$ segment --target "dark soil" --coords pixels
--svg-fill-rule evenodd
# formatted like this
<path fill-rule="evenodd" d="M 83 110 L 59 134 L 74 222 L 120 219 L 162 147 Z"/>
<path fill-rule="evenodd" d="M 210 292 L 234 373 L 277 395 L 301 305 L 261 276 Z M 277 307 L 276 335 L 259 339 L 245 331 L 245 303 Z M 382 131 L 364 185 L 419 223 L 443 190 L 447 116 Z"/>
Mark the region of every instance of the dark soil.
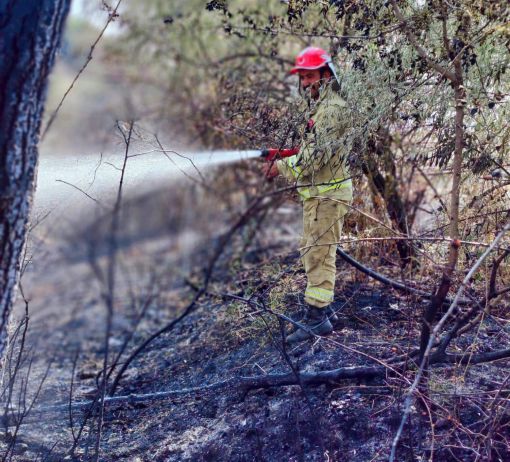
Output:
<path fill-rule="evenodd" d="M 302 388 L 298 385 L 247 391 L 227 386 L 213 391 L 195 391 L 163 400 L 106 407 L 99 461 L 386 461 L 401 418 L 404 396 L 412 380 L 415 366 L 410 360 L 406 368 L 372 380 L 355 380 Z M 142 394 L 204 386 L 232 378 L 288 372 L 292 370 L 282 351 L 282 333 L 275 317 L 239 301 L 225 298 L 225 293 L 248 297 L 254 294 L 270 308 L 298 318 L 305 279 L 292 240 L 279 240 L 269 234 L 266 241 L 260 240 L 241 259 L 231 248 L 219 263 L 209 289 L 189 315 L 168 332 L 158 337 L 131 363 L 115 395 Z M 68 402 L 74 359 L 77 355 L 73 389 L 73 402 L 87 401 L 95 392 L 104 351 L 104 307 L 101 297 L 101 287 L 86 261 L 75 259 L 73 265 L 64 268 L 57 253 L 43 268 L 33 267 L 34 281 L 31 285 L 32 336 L 29 341 L 36 353 L 31 383 L 35 384 L 51 357 L 51 371 L 36 406 L 40 407 Z M 510 417 L 506 407 L 508 392 L 508 360 L 477 366 L 436 366 L 430 371 L 428 409 L 415 404 L 397 451 L 397 461 L 437 460 L 441 461 L 510 460 L 508 446 Z M 363 279 L 340 261 L 335 308 L 340 318 L 334 333 L 327 338 L 308 341 L 287 352 L 294 369 L 311 372 L 349 366 L 376 366 L 417 347 L 420 316 L 425 302 L 400 295 L 387 288 Z M 122 358 L 121 363 L 135 347 L 181 312 L 194 295 L 194 290 L 176 270 L 183 263 L 178 258 L 161 258 L 169 244 L 168 239 L 135 242 L 122 250 L 122 276 L 118 284 L 110 349 L 113 358 L 133 329 L 145 299 L 144 290 L 155 280 L 156 297 L 150 302 Z M 89 420 L 72 455 L 69 451 L 73 443 L 69 415 L 44 415 L 19 427 L 13 460 L 28 461 L 93 460 L 97 419 Z M 510 330 L 505 316 L 488 316 L 474 333 L 464 336 L 452 345 L 453 351 L 485 351 L 508 346 Z M 210 245 L 186 254 L 186 266 L 202 268 L 210 253 Z M 297 207 L 293 216 L 275 216 L 274 222 L 296 225 Z M 73 430 L 76 436 L 83 414 L 74 414 Z M 277 226 L 274 235 L 286 235 Z M 200 272 L 192 280 L 200 281 Z"/>

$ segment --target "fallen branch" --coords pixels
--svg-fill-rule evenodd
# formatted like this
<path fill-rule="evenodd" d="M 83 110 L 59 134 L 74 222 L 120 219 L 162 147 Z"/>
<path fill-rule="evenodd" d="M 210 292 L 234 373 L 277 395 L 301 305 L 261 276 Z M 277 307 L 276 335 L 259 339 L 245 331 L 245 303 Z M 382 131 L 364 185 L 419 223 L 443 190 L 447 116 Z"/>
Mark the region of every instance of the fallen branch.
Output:
<path fill-rule="evenodd" d="M 249 377 L 236 377 L 199 387 L 194 387 L 143 394 L 133 394 L 117 396 L 107 396 L 104 400 L 104 407 L 121 406 L 125 407 L 155 402 L 179 397 L 191 394 L 213 392 L 227 388 L 234 390 L 243 395 L 252 390 L 288 386 L 298 386 L 300 381 L 302 385 L 321 385 L 325 384 L 334 385 L 343 380 L 385 378 L 390 371 L 386 366 L 350 366 L 335 369 L 315 372 L 300 372 L 298 376 L 293 372 L 284 374 L 271 374 Z M 470 364 L 479 364 L 509 358 L 510 354 L 510 349 L 472 355 L 468 360 L 467 356 L 459 354 L 437 355 L 431 355 L 429 364 L 439 364 L 450 363 L 462 364 L 469 361 Z M 71 411 L 84 413 L 97 404 L 95 400 L 41 407 L 33 409 L 29 420 L 22 423 L 40 422 L 40 416 L 48 414 L 67 414 Z M 14 423 L 15 410 L 11 414 L 4 416 L 1 424 L 11 427 Z"/>
<path fill-rule="evenodd" d="M 283 374 L 272 374 L 250 377 L 237 377 L 199 387 L 195 387 L 144 394 L 133 394 L 117 396 L 107 396 L 104 400 L 104 406 L 112 406 L 119 405 L 126 406 L 141 403 L 147 403 L 174 398 L 190 394 L 211 392 L 226 388 L 238 391 L 244 394 L 251 390 L 275 387 L 299 385 L 299 380 L 304 385 L 334 384 L 341 380 L 356 379 L 367 379 L 384 376 L 387 369 L 378 365 L 377 367 L 345 367 L 331 370 L 316 372 L 300 372 L 297 377 L 294 372 Z M 59 405 L 49 406 L 33 409 L 31 414 L 32 418 L 44 414 L 78 412 L 85 412 L 92 406 L 96 404 L 95 400 L 78 402 L 71 404 L 67 403 Z M 10 414 L 5 416 L 3 424 L 9 426 L 14 424 Z"/>
<path fill-rule="evenodd" d="M 431 294 L 422 290 L 413 288 L 408 286 L 404 284 L 386 277 L 367 267 L 363 265 L 345 252 L 339 247 L 337 247 L 337 254 L 345 261 L 363 273 L 380 282 L 384 284 L 388 285 L 393 288 L 401 291 L 422 297 L 430 298 Z"/>
<path fill-rule="evenodd" d="M 399 291 L 422 297 L 422 298 L 431 299 L 434 294 L 408 286 L 402 283 L 389 278 L 365 266 L 338 247 L 337 250 L 337 254 L 345 261 L 363 273 L 374 279 Z M 468 304 L 473 302 L 467 299 L 461 299 L 456 302 L 462 304 Z M 453 299 L 446 299 L 444 303 L 452 303 Z"/>
<path fill-rule="evenodd" d="M 435 363 L 464 364 L 478 364 L 490 362 L 498 360 L 510 358 L 510 348 L 506 349 L 491 352 L 475 354 L 472 355 L 467 353 L 459 354 L 444 354 L 432 355 L 431 360 Z"/>

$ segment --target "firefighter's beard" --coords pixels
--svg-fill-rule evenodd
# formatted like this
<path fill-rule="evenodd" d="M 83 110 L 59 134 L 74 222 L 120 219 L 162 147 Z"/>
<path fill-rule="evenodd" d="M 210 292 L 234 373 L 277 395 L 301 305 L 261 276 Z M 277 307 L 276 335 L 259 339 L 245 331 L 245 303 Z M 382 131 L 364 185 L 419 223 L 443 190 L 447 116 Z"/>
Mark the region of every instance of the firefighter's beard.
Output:
<path fill-rule="evenodd" d="M 316 100 L 319 98 L 321 83 L 320 81 L 315 83 L 305 86 L 307 87 L 302 87 L 302 93 L 306 100 Z"/>

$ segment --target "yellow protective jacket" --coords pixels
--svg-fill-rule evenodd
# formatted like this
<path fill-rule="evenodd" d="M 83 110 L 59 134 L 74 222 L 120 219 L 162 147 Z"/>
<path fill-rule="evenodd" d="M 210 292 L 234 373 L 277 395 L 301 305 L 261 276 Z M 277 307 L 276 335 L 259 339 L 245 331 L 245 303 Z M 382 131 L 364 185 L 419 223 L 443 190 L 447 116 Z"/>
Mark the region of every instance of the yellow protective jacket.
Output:
<path fill-rule="evenodd" d="M 344 141 L 344 135 L 352 126 L 350 112 L 344 99 L 328 85 L 321 89 L 319 99 L 309 105 L 305 102 L 303 111 L 307 121 L 307 127 L 303 131 L 299 154 L 277 161 L 278 171 L 289 180 L 296 182 L 298 194 L 305 200 L 315 197 L 326 197 L 350 202 L 352 198 L 352 184 L 346 163 L 348 153 Z"/>

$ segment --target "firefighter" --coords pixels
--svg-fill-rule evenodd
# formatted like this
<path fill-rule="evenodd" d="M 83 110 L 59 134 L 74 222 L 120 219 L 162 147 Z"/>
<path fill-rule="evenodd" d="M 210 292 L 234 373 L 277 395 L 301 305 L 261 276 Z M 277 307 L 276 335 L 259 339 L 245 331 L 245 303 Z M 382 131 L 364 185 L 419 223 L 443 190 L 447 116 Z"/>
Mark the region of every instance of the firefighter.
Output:
<path fill-rule="evenodd" d="M 295 65 L 290 72 L 299 76 L 299 88 L 303 103 L 305 122 L 298 154 L 264 165 L 263 172 L 269 179 L 280 174 L 295 184 L 303 203 L 303 233 L 300 245 L 301 258 L 307 277 L 307 284 L 304 296 L 306 307 L 305 319 L 300 323 L 305 329 L 298 328 L 285 339 L 290 344 L 299 342 L 317 335 L 328 335 L 334 330 L 331 321 L 336 271 L 336 247 L 341 235 L 343 220 L 352 199 L 352 185 L 346 164 L 347 153 L 343 141 L 345 133 L 352 126 L 346 102 L 339 94 L 340 84 L 330 55 L 321 48 L 307 47 L 296 57 Z"/>

